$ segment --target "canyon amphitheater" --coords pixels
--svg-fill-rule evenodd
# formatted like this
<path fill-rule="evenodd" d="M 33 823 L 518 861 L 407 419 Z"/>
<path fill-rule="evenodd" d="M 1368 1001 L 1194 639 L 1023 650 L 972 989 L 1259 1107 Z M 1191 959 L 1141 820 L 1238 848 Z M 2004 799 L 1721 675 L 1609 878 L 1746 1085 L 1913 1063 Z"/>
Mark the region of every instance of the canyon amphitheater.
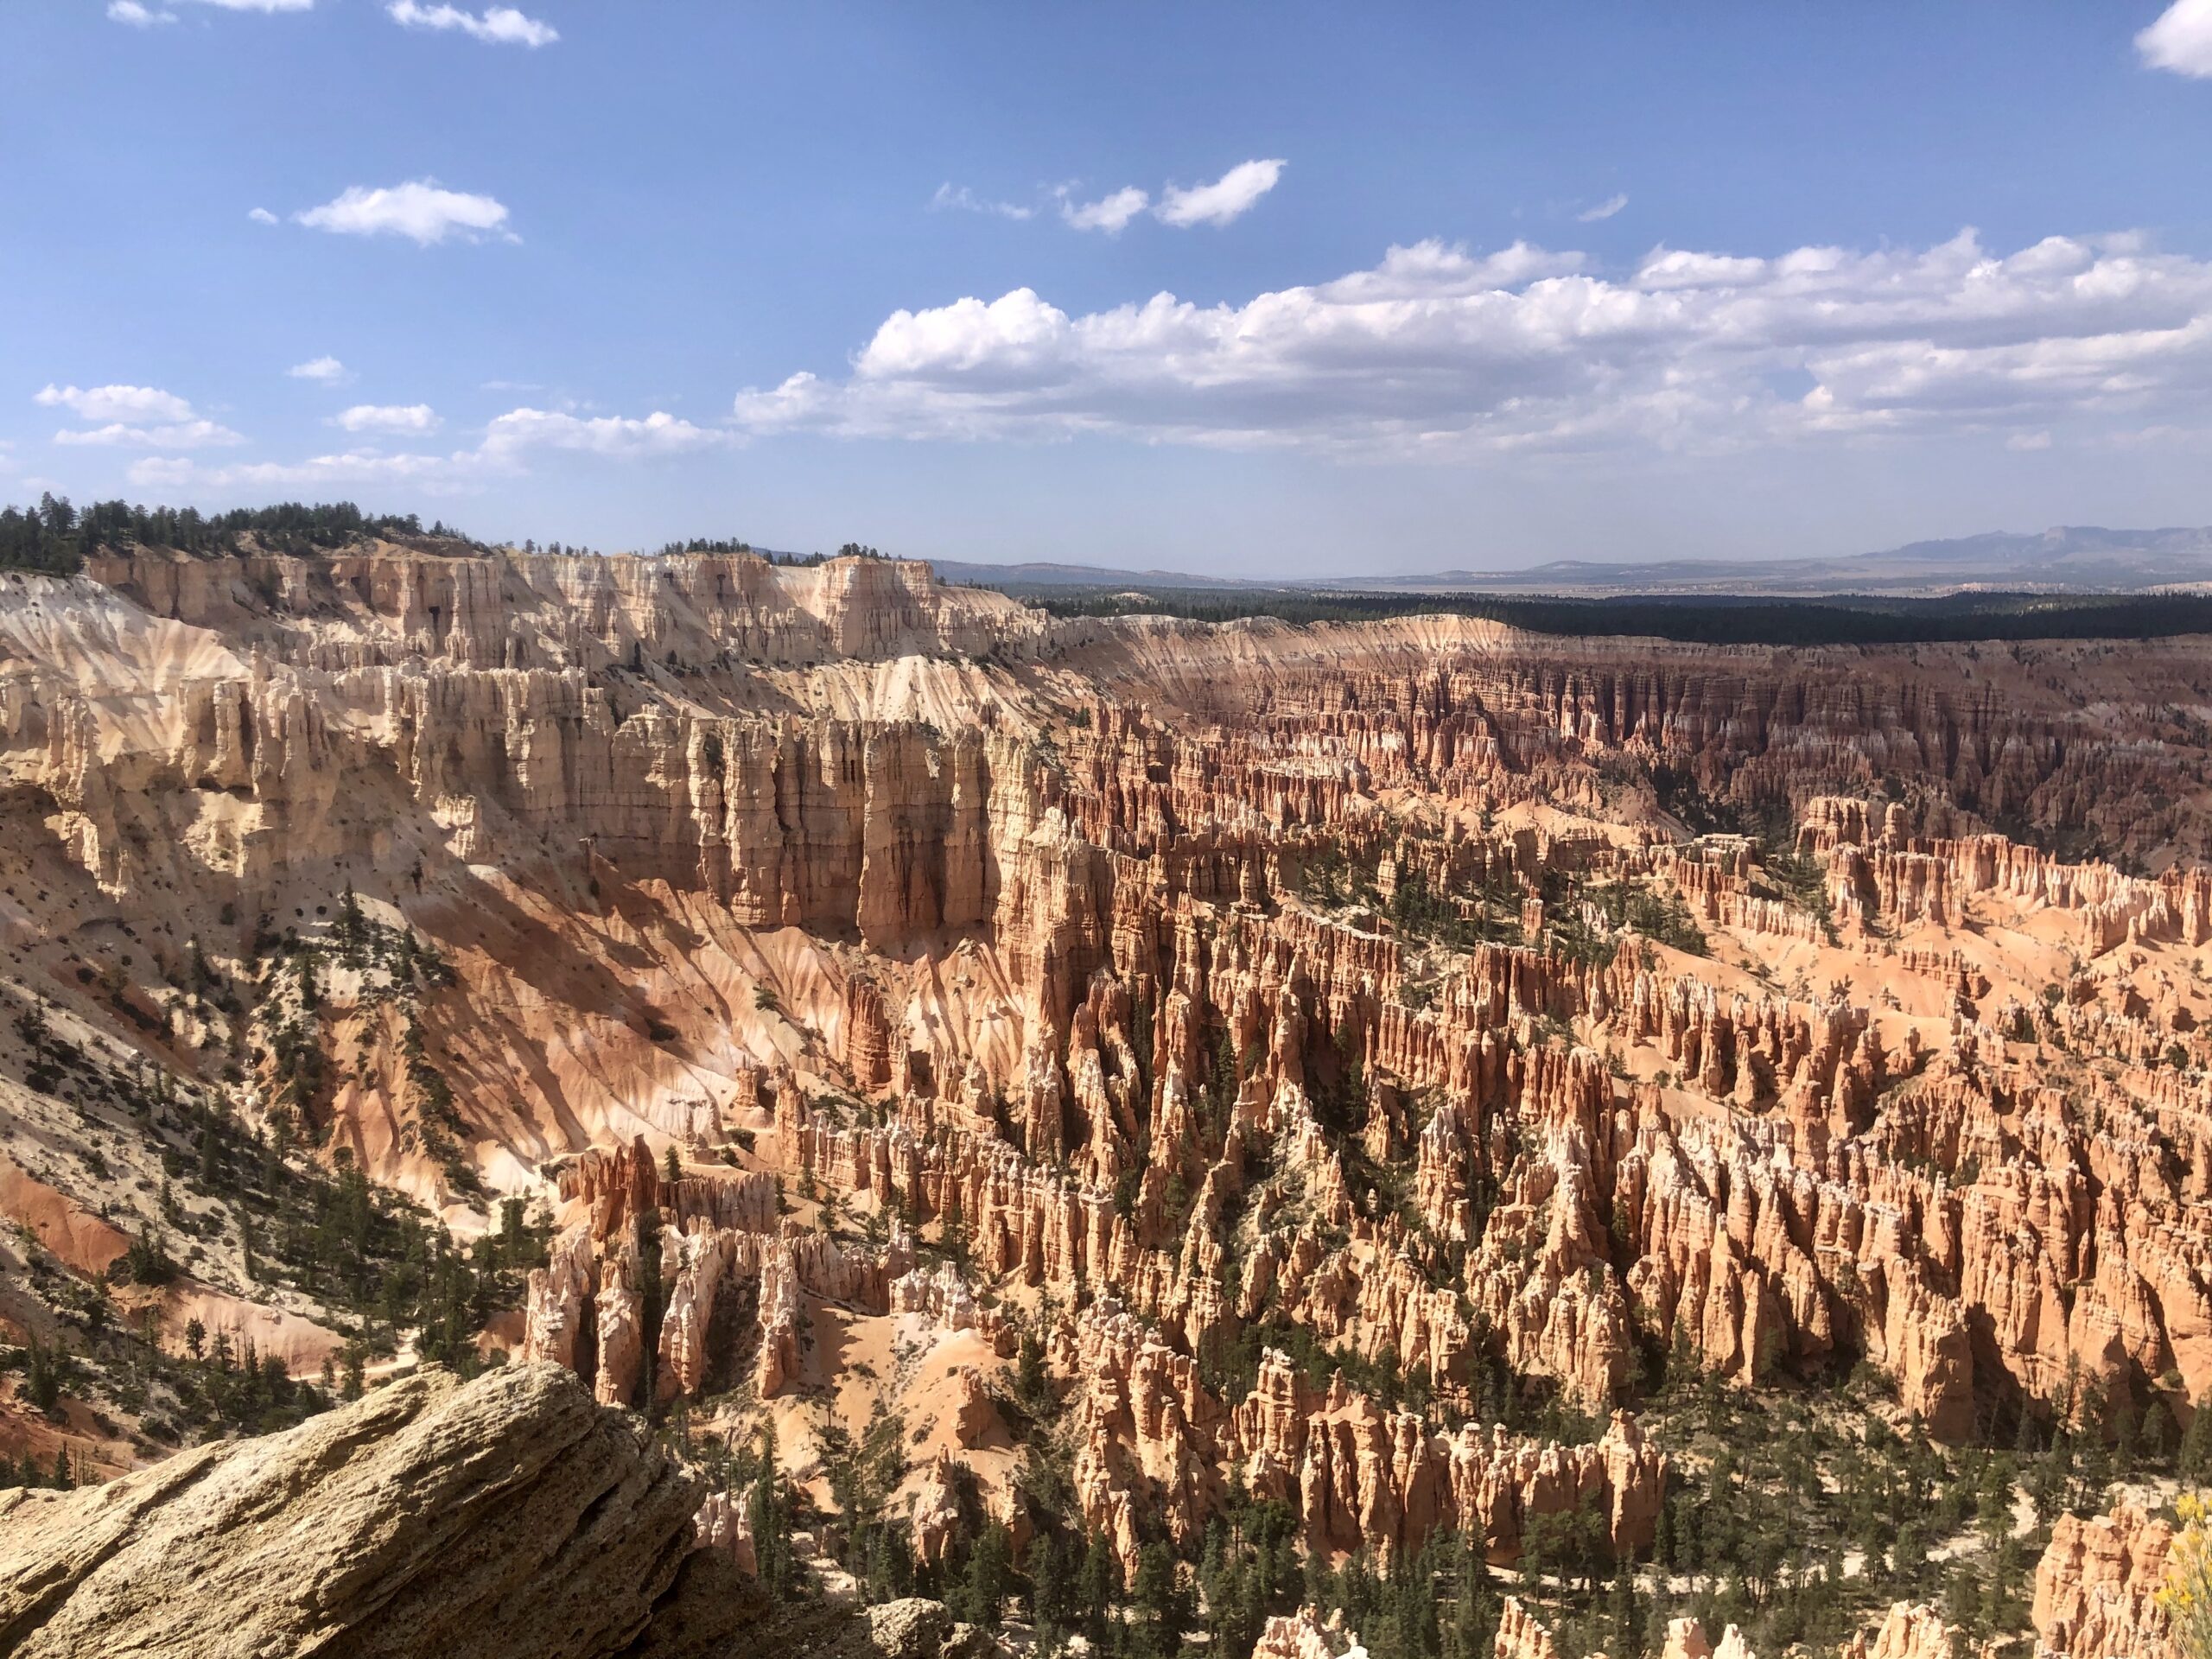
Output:
<path fill-rule="evenodd" d="M 0 1407 L 0 1652 L 136 1655 L 1175 1652 L 1289 1659 L 1992 1654 L 2165 1656 L 2175 1494 L 2211 1461 L 2212 1104 L 2212 641 L 1776 648 L 1541 636 L 1459 615 L 1346 624 L 1065 618 L 884 558 L 557 556 L 368 540 L 327 555 L 100 550 L 75 577 L 0 574 L 0 1330 L 11 1364 Z"/>

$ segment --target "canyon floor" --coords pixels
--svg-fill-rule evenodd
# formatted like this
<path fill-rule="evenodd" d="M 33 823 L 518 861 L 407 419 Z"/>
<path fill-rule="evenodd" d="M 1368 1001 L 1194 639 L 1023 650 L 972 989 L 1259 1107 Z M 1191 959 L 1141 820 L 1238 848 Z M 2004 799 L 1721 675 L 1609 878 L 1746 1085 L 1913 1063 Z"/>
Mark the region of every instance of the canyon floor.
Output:
<path fill-rule="evenodd" d="M 702 1554 L 764 1639 L 796 1650 L 854 1640 L 839 1608 L 941 1600 L 963 1645 L 1331 1659 L 1357 1637 L 1377 1658 L 2162 1654 L 2174 1496 L 2212 1472 L 2212 639 L 1789 649 L 1539 636 L 1450 615 L 1337 625 L 1061 617 L 888 560 L 527 556 L 417 541 L 296 556 L 104 550 L 75 577 L 0 572 L 0 1447 L 16 1484 L 149 1491 L 207 1440 L 286 1435 L 222 1468 L 316 1464 L 317 1421 L 432 1422 L 450 1382 L 576 1426 L 590 1402 L 631 1412 L 656 1551 L 606 1605 L 675 1582 L 664 1511 L 681 1496 Z M 0 1516 L 0 1622 L 13 1549 L 63 1501 L 30 1492 Z M 627 1611 L 591 1652 L 647 1651 Z"/>

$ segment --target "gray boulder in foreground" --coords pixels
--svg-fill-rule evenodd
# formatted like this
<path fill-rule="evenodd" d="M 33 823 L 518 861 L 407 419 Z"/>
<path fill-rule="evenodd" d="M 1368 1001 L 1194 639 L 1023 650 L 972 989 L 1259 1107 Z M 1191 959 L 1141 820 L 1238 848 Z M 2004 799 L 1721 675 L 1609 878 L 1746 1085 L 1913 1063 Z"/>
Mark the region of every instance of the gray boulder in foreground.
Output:
<path fill-rule="evenodd" d="M 632 1417 L 597 1406 L 577 1377 L 555 1364 L 505 1366 L 467 1383 L 441 1370 L 408 1377 L 280 1435 L 199 1447 L 104 1485 L 68 1493 L 21 1490 L 0 1493 L 0 1652 L 16 1659 L 288 1659 L 311 1655 L 352 1659 L 667 1659 L 728 1651 L 730 1634 L 749 1618 L 747 1594 L 726 1560 L 693 1550 L 697 1489 Z"/>

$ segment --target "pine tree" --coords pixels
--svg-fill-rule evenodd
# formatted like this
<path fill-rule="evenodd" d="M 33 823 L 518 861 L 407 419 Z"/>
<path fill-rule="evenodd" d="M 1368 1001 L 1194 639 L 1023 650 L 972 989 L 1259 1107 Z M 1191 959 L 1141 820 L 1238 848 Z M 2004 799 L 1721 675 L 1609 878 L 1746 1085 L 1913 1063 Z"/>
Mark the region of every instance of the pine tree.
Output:
<path fill-rule="evenodd" d="M 1433 1582 L 1440 1566 L 1440 1541 L 1433 1537 L 1416 1555 L 1401 1549 L 1394 1556 L 1382 1597 L 1387 1613 L 1386 1625 L 1396 1659 L 1439 1659 L 1443 1649 Z"/>
<path fill-rule="evenodd" d="M 2196 1402 L 2182 1439 L 2178 1460 L 2178 1472 L 2184 1482 L 2201 1483 L 2212 1474 L 2212 1389 L 2209 1389 Z"/>
<path fill-rule="evenodd" d="M 334 930 L 340 949 L 341 958 L 348 966 L 359 967 L 363 959 L 363 949 L 368 937 L 367 923 L 350 879 L 345 887 Z"/>
<path fill-rule="evenodd" d="M 1031 1546 L 1029 1566 L 1031 1611 L 1039 1651 L 1049 1652 L 1056 1649 L 1071 1614 L 1071 1588 L 1066 1566 L 1060 1548 L 1050 1535 L 1039 1535 Z"/>
<path fill-rule="evenodd" d="M 41 1413 L 51 1414 L 58 1406 L 61 1388 L 60 1370 L 54 1350 L 34 1337 L 28 1341 L 26 1367 L 26 1390 L 34 1406 Z"/>
<path fill-rule="evenodd" d="M 1121 1600 L 1122 1586 L 1120 1570 L 1103 1533 L 1091 1532 L 1088 1536 L 1084 1560 L 1078 1577 L 1078 1599 L 1084 1622 L 1084 1632 L 1095 1649 L 1103 1645 L 1109 1638 L 1111 1607 Z"/>
<path fill-rule="evenodd" d="M 1637 1659 L 1643 1650 L 1643 1620 L 1630 1555 L 1624 1549 L 1618 1554 L 1610 1597 L 1609 1614 L 1613 1628 L 1612 1659 Z"/>
<path fill-rule="evenodd" d="M 747 1515 L 754 1541 L 757 1581 L 772 1598 L 781 1599 L 792 1586 L 796 1566 L 791 1552 L 789 1504 L 781 1490 L 773 1421 L 764 1418 L 760 1439 L 760 1467 L 748 1497 Z"/>
<path fill-rule="evenodd" d="M 1163 1542 L 1153 1542 L 1141 1548 L 1132 1598 L 1140 1618 L 1143 1652 L 1152 1659 L 1171 1659 L 1179 1650 L 1191 1619 L 1187 1599 L 1178 1586 L 1174 1560 Z"/>
<path fill-rule="evenodd" d="M 984 1529 L 969 1552 L 962 1593 L 967 1620 L 985 1630 L 996 1632 L 1003 1623 L 1003 1605 L 1011 1576 L 1011 1540 L 1005 1527 L 994 1522 Z"/>
<path fill-rule="evenodd" d="M 643 1207 L 637 1218 L 639 1274 L 642 1286 L 640 1316 L 642 1336 L 636 1401 L 639 1409 L 651 1410 L 658 1396 L 658 1330 L 664 1313 L 665 1291 L 662 1277 L 662 1220 L 658 1206 Z"/>
<path fill-rule="evenodd" d="M 946 1255 L 956 1266 L 964 1269 L 968 1264 L 969 1240 L 958 1184 L 955 1182 L 950 1185 L 946 1204 L 940 1217 L 941 1242 Z"/>
<path fill-rule="evenodd" d="M 1025 1331 L 1019 1342 L 1015 1387 L 1023 1404 L 1033 1412 L 1043 1410 L 1050 1402 L 1049 1382 L 1046 1369 L 1043 1344 L 1033 1331 Z"/>
<path fill-rule="evenodd" d="M 1479 1535 L 1471 1532 L 1462 1539 L 1446 1659 L 1491 1659 L 1500 1610 Z"/>

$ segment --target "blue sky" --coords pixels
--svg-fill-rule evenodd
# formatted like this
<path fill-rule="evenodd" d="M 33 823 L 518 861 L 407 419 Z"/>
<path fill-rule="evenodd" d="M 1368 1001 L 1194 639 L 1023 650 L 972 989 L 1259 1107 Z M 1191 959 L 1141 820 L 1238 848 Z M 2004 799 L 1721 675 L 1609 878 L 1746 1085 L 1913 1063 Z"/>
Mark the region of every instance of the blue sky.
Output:
<path fill-rule="evenodd" d="M 338 498 L 446 518 L 484 536 L 626 547 L 708 533 L 804 550 L 856 538 L 899 553 L 1288 574 L 1505 566 L 1552 558 L 1824 554 L 1993 528 L 2212 522 L 2212 2 L 1802 6 L 793 5 L 538 0 L 518 9 L 360 0 L 26 0 L 0 17 L 0 490 L 202 504 Z"/>

